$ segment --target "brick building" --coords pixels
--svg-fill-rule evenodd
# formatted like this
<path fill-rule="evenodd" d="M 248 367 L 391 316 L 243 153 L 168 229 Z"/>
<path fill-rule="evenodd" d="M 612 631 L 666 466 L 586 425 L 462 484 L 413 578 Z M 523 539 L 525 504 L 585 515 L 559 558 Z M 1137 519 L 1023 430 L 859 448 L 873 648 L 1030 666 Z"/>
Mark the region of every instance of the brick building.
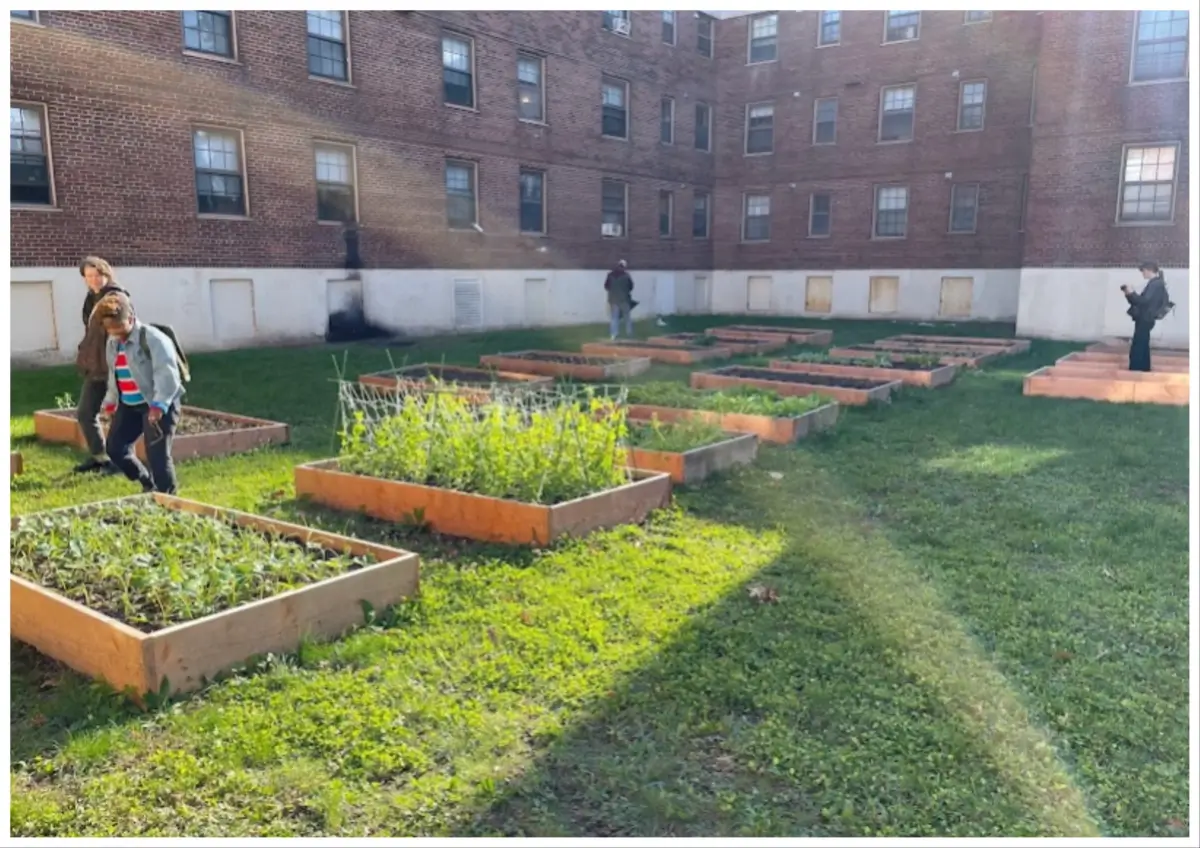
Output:
<path fill-rule="evenodd" d="M 96 252 L 112 260 L 144 312 L 173 323 L 195 349 L 303 339 L 321 335 L 329 314 L 357 298 L 373 321 L 413 332 L 595 321 L 602 317 L 601 272 L 619 257 L 629 260 L 644 302 L 661 312 L 728 311 L 828 316 L 1023 319 L 1029 332 L 1086 337 L 1113 331 L 1105 318 L 1060 326 L 1043 315 L 1062 274 L 1073 297 L 1105 301 L 1091 269 L 1128 265 L 1147 254 L 1186 267 L 1187 18 L 1162 18 L 1130 12 L 796 12 L 728 14 L 688 12 L 73 12 L 11 12 L 13 356 L 61 359 L 78 341 L 78 258 Z M 1151 156 L 1169 178 L 1127 188 L 1121 175 Z M 1116 214 L 1118 191 L 1151 194 L 1135 227 Z M 362 271 L 346 272 L 348 243 L 360 262 Z"/>

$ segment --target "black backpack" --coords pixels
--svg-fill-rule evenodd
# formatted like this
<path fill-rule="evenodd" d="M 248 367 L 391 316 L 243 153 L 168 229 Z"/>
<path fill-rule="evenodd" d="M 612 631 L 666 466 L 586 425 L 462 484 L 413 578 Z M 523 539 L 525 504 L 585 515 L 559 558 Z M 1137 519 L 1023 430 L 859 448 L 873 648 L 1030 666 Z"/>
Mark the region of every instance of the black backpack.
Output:
<path fill-rule="evenodd" d="M 159 324 L 148 324 L 153 328 L 157 329 L 169 338 L 173 345 L 177 356 L 181 380 L 185 383 L 190 382 L 190 367 L 185 353 L 171 325 Z M 144 356 L 150 358 L 149 345 L 144 331 L 140 337 L 140 348 Z"/>
<path fill-rule="evenodd" d="M 1174 310 L 1175 305 L 1171 300 L 1164 281 L 1163 288 L 1163 301 L 1162 305 L 1154 316 L 1154 321 L 1161 321 Z"/>

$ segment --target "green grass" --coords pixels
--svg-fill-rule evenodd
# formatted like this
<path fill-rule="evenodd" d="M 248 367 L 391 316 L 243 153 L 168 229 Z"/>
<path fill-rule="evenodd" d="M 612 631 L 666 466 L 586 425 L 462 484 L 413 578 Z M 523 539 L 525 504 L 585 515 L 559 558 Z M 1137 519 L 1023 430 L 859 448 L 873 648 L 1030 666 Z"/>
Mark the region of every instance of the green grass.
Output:
<path fill-rule="evenodd" d="M 790 448 L 763 446 L 756 465 L 677 495 L 677 506 L 650 521 L 537 553 L 431 539 L 404 528 L 316 510 L 292 500 L 291 466 L 335 453 L 332 348 L 195 355 L 192 403 L 289 421 L 294 428 L 291 448 L 180 466 L 183 495 L 413 548 L 423 555 L 422 597 L 379 625 L 329 645 L 309 645 L 162 711 L 141 715 L 110 694 L 22 647 L 14 647 L 12 678 L 13 835 L 578 835 L 946 835 L 1184 835 L 1188 813 L 1187 410 L 1023 398 L 1020 377 L 1070 348 L 1038 342 L 1028 354 L 1005 359 L 937 391 L 906 389 L 888 408 L 847 410 L 835 430 Z M 14 511 L 21 513 L 129 493 L 124 480 L 70 480 L 71 451 L 31 445 L 31 411 L 76 388 L 70 368 L 13 374 L 13 429 L 29 473 L 12 484 Z M 518 348 L 577 348 L 603 331 L 588 328 L 426 341 L 407 358 L 472 364 L 479 353 Z M 841 345 L 903 332 L 949 332 L 901 324 L 828 322 Z M 358 345 L 348 357 L 351 375 L 387 367 L 383 349 Z M 642 380 L 682 380 L 689 369 L 657 365 Z M 962 324 L 963 335 L 1003 334 L 1004 328 Z M 778 603 L 758 603 L 748 589 L 775 589 Z M 695 329 L 705 321 L 672 320 L 672 330 Z"/>

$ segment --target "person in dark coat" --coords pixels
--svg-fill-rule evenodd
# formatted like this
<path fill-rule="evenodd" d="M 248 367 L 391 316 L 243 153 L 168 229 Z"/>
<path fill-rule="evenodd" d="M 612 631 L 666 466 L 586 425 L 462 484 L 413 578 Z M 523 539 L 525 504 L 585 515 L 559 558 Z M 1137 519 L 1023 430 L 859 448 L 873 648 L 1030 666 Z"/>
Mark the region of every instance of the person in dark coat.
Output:
<path fill-rule="evenodd" d="M 634 336 L 632 309 L 637 303 L 631 299 L 634 284 L 627 270 L 627 262 L 622 258 L 613 270 L 608 273 L 604 285 L 610 312 L 610 335 L 614 340 L 618 337 L 621 320 L 624 319 L 628 337 Z"/>
<path fill-rule="evenodd" d="M 1132 291 L 1126 284 L 1120 287 L 1130 305 L 1127 314 L 1133 319 L 1134 329 L 1129 352 L 1129 371 L 1151 372 L 1151 333 L 1156 323 L 1170 307 L 1169 297 L 1162 274 L 1156 263 L 1144 262 L 1138 267 L 1147 283 L 1140 293 Z"/>
<path fill-rule="evenodd" d="M 112 267 L 106 260 L 96 256 L 89 256 L 80 263 L 79 270 L 88 289 L 82 308 L 82 317 L 85 333 L 77 352 L 76 365 L 83 379 L 76 411 L 76 417 L 87 446 L 89 458 L 74 468 L 75 473 L 103 472 L 115 474 L 118 470 L 108 459 L 100 422 L 102 406 L 108 386 L 109 369 L 106 357 L 107 334 L 95 308 L 107 294 L 119 293 L 128 297 L 128 293 L 117 285 Z"/>

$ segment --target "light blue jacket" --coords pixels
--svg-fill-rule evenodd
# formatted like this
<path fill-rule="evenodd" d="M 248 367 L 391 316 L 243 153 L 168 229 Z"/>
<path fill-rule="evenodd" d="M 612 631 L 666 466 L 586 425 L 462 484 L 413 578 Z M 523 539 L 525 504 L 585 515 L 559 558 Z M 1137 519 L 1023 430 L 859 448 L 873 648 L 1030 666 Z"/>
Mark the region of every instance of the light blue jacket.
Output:
<path fill-rule="evenodd" d="M 125 344 L 126 357 L 131 374 L 140 391 L 150 404 L 166 412 L 184 393 L 176 350 L 170 338 L 157 329 L 135 320 L 134 326 Z M 110 336 L 107 342 L 106 355 L 108 367 L 108 388 L 104 403 L 106 409 L 115 408 L 120 397 L 115 374 L 115 365 L 118 348 L 118 340 Z M 142 339 L 144 333 L 145 345 Z"/>

